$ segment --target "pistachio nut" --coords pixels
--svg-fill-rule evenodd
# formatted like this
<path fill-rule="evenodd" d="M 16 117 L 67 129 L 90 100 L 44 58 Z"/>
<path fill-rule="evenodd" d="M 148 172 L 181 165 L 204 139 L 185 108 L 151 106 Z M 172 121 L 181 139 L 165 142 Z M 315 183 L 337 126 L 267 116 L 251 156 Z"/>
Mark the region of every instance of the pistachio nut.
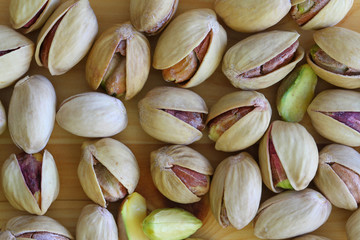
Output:
<path fill-rule="evenodd" d="M 93 143 L 85 142 L 82 146 L 82 153 L 81 160 L 78 167 L 78 176 L 82 187 L 87 196 L 96 203 L 103 207 L 107 207 L 107 202 L 114 202 L 125 197 L 127 193 L 131 194 L 134 190 L 139 180 L 139 169 L 138 164 L 131 150 L 119 141 L 109 138 L 104 138 Z"/>
<path fill-rule="evenodd" d="M 162 31 L 165 27 L 170 21 L 174 15 L 177 9 L 179 0 L 151 0 L 147 1 L 139 0 L 130 0 L 130 19 L 132 24 L 138 31 L 143 32 L 148 35 L 155 35 Z"/>
<path fill-rule="evenodd" d="M 172 145 L 163 147 L 151 153 L 151 175 L 154 183 L 158 190 L 167 198 L 175 202 L 186 204 L 200 201 L 202 196 L 208 192 L 210 184 L 210 177 L 213 173 L 213 169 L 209 161 L 202 155 L 189 147 L 181 145 Z"/>
<path fill-rule="evenodd" d="M 197 86 L 211 76 L 216 69 L 220 62 L 227 43 L 227 37 L 226 32 L 218 22 L 214 11 L 210 9 L 195 9 L 186 12 L 176 17 L 169 25 L 160 37 L 154 52 L 153 67 L 162 71 L 163 77 L 166 81 L 173 81 L 181 87 L 186 88 Z"/>
<path fill-rule="evenodd" d="M 0 73 L 1 71 L 0 80 L 0 89 L 4 88 L 10 85 L 27 72 L 30 66 L 31 60 L 34 53 L 34 46 L 33 42 L 19 33 L 8 27 L 0 24 Z"/>
<path fill-rule="evenodd" d="M 95 204 L 89 204 L 84 207 L 81 212 L 76 226 L 76 239 L 81 240 L 96 240 L 100 239 L 113 240 L 118 240 L 118 231 L 117 226 L 115 220 L 113 216 L 107 209 L 102 207 Z"/>
<path fill-rule="evenodd" d="M 331 212 L 332 207 L 330 202 L 325 197 L 315 190 L 310 189 L 306 189 L 298 192 L 294 191 L 288 191 L 275 195 L 277 196 L 272 197 L 261 204 L 258 212 L 253 222 L 254 226 L 254 233 L 258 238 L 265 239 L 279 239 L 290 238 L 314 231 L 326 222 Z"/>
<path fill-rule="evenodd" d="M 290 14 L 292 17 L 301 28 L 305 30 L 317 29 L 329 27 L 335 25 L 339 22 L 344 18 L 351 8 L 353 4 L 353 0 L 306 0 L 304 1 L 298 1 L 291 9 Z"/>
<path fill-rule="evenodd" d="M 262 139 L 259 146 L 259 162 L 263 180 L 265 185 L 272 191 L 276 193 L 280 192 L 284 189 L 294 189 L 297 191 L 305 189 L 314 177 L 318 166 L 318 149 L 315 141 L 308 131 L 301 125 L 297 123 L 291 123 L 277 120 L 273 122 Z"/>
<path fill-rule="evenodd" d="M 17 154 L 11 154 L 9 158 L 4 162 L 1 173 L 3 190 L 5 196 L 13 207 L 20 210 L 26 211 L 32 214 L 42 215 L 46 213 L 52 202 L 57 198 L 59 191 L 59 178 L 56 165 L 52 155 L 45 149 L 43 153 L 29 154 L 24 152 Z"/>
<path fill-rule="evenodd" d="M 314 39 L 316 43 L 307 54 L 306 57 L 307 61 L 317 75 L 326 81 L 336 86 L 344 88 L 352 89 L 360 87 L 360 33 L 355 32 L 344 28 L 336 27 L 332 27 L 317 31 L 314 34 Z"/>
<path fill-rule="evenodd" d="M 1 102 L 0 100 L 0 136 L 6 129 L 6 125 L 7 127 L 6 120 L 6 113 L 4 107 Z"/>
<path fill-rule="evenodd" d="M 236 151 L 244 149 L 252 145 L 260 139 L 265 132 L 270 122 L 272 112 L 270 104 L 264 95 L 255 91 L 237 91 L 224 96 L 216 103 L 211 108 L 206 123 L 209 127 L 209 138 L 216 142 L 214 149 L 229 152 Z"/>
<path fill-rule="evenodd" d="M 39 0 L 35 1 L 21 0 L 11 0 L 9 5 L 10 15 L 10 21 L 13 28 L 17 29 L 21 29 L 24 33 L 28 33 L 33 31 L 41 27 L 59 4 L 61 0 Z"/>
<path fill-rule="evenodd" d="M 171 240 L 179 240 L 184 239 L 188 237 L 194 233 L 202 226 L 202 222 L 189 212 L 179 208 L 167 208 L 163 209 L 159 209 L 155 210 L 148 215 L 144 220 L 142 224 L 143 230 L 147 237 L 151 240 L 164 240 L 162 239 Z"/>
<path fill-rule="evenodd" d="M 27 239 L 50 240 L 70 240 L 74 239 L 70 232 L 63 226 L 55 220 L 51 218 L 46 216 L 41 216 L 25 215 L 21 216 L 15 217 L 11 219 L 6 223 L 5 228 L 7 231 L 9 237 L 11 237 L 10 239 Z"/>
<path fill-rule="evenodd" d="M 359 226 L 360 222 L 360 210 L 358 209 L 353 213 L 347 221 L 346 224 L 346 231 L 347 239 L 350 240 L 358 240 L 360 237 L 360 230 Z"/>
<path fill-rule="evenodd" d="M 360 146 L 360 93 L 356 91 L 336 89 L 332 90 L 325 90 L 317 95 L 309 106 L 307 111 L 311 119 L 312 124 L 318 133 L 324 137 L 338 143 L 354 147 L 355 146 Z"/>
<path fill-rule="evenodd" d="M 156 87 L 148 92 L 146 96 L 138 102 L 140 125 L 146 133 L 155 138 L 162 141 L 175 144 L 190 144 L 198 140 L 202 137 L 202 131 L 205 127 L 205 116 L 208 112 L 206 104 L 202 98 L 197 94 L 189 90 L 171 87 Z"/>
<path fill-rule="evenodd" d="M 211 209 L 218 223 L 223 227 L 232 226 L 239 230 L 243 228 L 250 223 L 255 216 L 259 207 L 261 197 L 262 187 L 261 175 L 259 167 L 251 155 L 245 152 L 227 158 L 218 165 L 215 171 L 212 181 L 210 191 L 210 201 Z"/>
<path fill-rule="evenodd" d="M 39 66 L 43 66 L 49 69 L 51 75 L 60 75 L 65 73 L 78 63 L 86 54 L 90 48 L 95 38 L 98 31 L 98 24 L 94 13 L 90 5 L 88 0 L 68 0 L 60 5 L 49 18 L 41 30 L 37 42 L 35 54 L 35 60 Z"/>
<path fill-rule="evenodd" d="M 75 135 L 86 137 L 105 137 L 112 136 L 117 134 L 126 128 L 128 120 L 127 119 L 127 113 L 123 104 L 120 100 L 102 93 L 92 92 L 88 92 L 75 95 L 68 98 L 63 101 L 56 115 L 56 120 L 59 125 L 67 131 Z"/>
<path fill-rule="evenodd" d="M 325 237 L 319 236 L 308 234 L 309 235 L 305 235 L 298 237 L 297 237 L 292 240 L 330 240 L 330 239 Z"/>
<path fill-rule="evenodd" d="M 56 103 L 56 96 L 54 88 L 49 80 L 43 76 L 39 75 L 32 76 L 27 76 L 16 83 L 10 101 L 8 115 L 8 125 L 11 138 L 15 144 L 29 154 L 41 151 L 46 145 L 49 139 L 53 129 L 55 121 Z"/>
<path fill-rule="evenodd" d="M 230 48 L 226 53 L 223 60 L 222 70 L 233 86 L 242 89 L 254 89 L 252 90 L 266 88 L 276 83 L 282 79 L 293 70 L 296 65 L 304 56 L 304 50 L 299 45 L 298 39 L 300 35 L 296 32 L 280 31 L 276 30 L 274 31 L 255 34 L 239 42 Z"/>
<path fill-rule="evenodd" d="M 101 85 L 109 95 L 120 97 L 125 93 L 125 99 L 130 99 L 138 93 L 142 88 L 147 80 L 150 68 L 150 46 L 146 37 L 142 34 L 136 31 L 129 22 L 118 24 L 105 31 L 96 41 L 89 55 L 86 65 L 86 79 L 92 89 L 96 90 Z"/>
<path fill-rule="evenodd" d="M 231 28 L 236 31 L 243 32 L 256 32 L 264 30 L 274 25 L 280 21 L 289 11 L 291 7 L 290 1 L 286 0 L 254 0 L 250 1 L 244 0 L 216 0 L 214 4 L 214 8 L 217 14 L 223 19 L 227 26 Z"/>

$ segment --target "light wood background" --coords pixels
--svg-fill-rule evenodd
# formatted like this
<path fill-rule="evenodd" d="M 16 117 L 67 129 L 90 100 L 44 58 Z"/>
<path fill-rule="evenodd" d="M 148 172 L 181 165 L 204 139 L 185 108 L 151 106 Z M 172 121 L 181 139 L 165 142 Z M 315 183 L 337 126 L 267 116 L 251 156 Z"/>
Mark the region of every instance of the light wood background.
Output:
<path fill-rule="evenodd" d="M 91 202 L 84 193 L 77 177 L 77 168 L 80 157 L 80 147 L 85 138 L 75 136 L 65 131 L 56 124 L 49 142 L 46 147 L 52 154 L 56 161 L 60 176 L 61 187 L 59 196 L 49 209 L 46 215 L 54 218 L 62 223 L 75 235 L 76 223 L 82 207 Z M 114 137 L 128 146 L 134 153 L 140 166 L 141 176 L 136 190 L 146 198 L 150 209 L 158 208 L 166 206 L 180 206 L 169 201 L 158 192 L 152 182 L 149 169 L 149 160 L 150 152 L 166 145 L 147 135 L 140 127 L 138 117 L 137 103 L 152 88 L 163 85 L 171 86 L 173 85 L 162 80 L 161 72 L 151 69 L 149 78 L 143 90 L 133 99 L 124 103 L 128 113 L 129 123 L 126 129 Z M 91 91 L 85 80 L 85 65 L 86 57 L 66 74 L 59 76 L 51 76 L 46 69 L 38 67 L 33 59 L 28 75 L 41 74 L 50 79 L 56 90 L 57 98 L 57 107 L 66 98 L 75 94 L 84 92 Z M 257 239 L 253 234 L 252 223 L 239 232 L 231 228 L 222 229 L 215 221 L 210 211 L 207 196 L 199 203 L 185 206 L 181 206 L 191 211 L 203 220 L 204 226 L 196 233 L 197 237 L 214 240 Z M 99 34 L 114 24 L 129 20 L 129 0 L 89 0 L 99 22 Z M 201 95 L 210 108 L 222 95 L 238 90 L 233 87 L 222 73 L 220 66 L 215 73 L 206 81 L 192 90 Z M 314 233 L 336 240 L 346 240 L 345 229 L 345 223 L 352 212 L 339 209 L 334 207 L 329 220 Z M 225 153 L 214 150 L 214 144 L 207 138 L 207 130 L 205 130 L 203 138 L 190 146 L 209 159 L 215 168 L 224 158 L 237 153 Z M 312 31 L 302 31 L 287 15 L 283 20 L 271 29 L 297 30 L 301 35 L 301 44 L 306 50 L 313 44 Z M 352 9 L 343 21 L 338 25 L 360 32 L 360 0 L 355 0 Z M 0 137 L 0 165 L 12 154 L 21 152 L 13 143 L 7 130 Z M 14 209 L 7 201 L 0 188 L 0 226 L 12 217 L 26 213 Z M 213 0 L 180 0 L 176 15 L 193 8 L 213 8 Z M 275 104 L 275 96 L 279 83 L 269 88 L 259 91 L 266 95 L 273 108 L 272 120 L 279 118 Z M 8 7 L 10 0 L 0 0 L 0 24 L 10 26 Z M 320 148 L 329 142 L 318 135 L 313 129 L 307 115 L 301 123 L 312 133 Z M 228 42 L 227 49 L 248 35 L 239 33 L 225 27 L 228 34 Z M 13 86 L 0 90 L 0 99 L 3 103 L 7 112 Z M 329 88 L 336 88 L 319 79 L 317 92 Z M 109 204 L 109 210 L 117 217 L 120 202 Z M 273 195 L 264 185 L 262 201 Z M 247 150 L 257 159 L 257 144 Z M 150 41 L 153 53 L 158 37 L 150 37 Z M 39 31 L 27 35 L 35 42 Z"/>

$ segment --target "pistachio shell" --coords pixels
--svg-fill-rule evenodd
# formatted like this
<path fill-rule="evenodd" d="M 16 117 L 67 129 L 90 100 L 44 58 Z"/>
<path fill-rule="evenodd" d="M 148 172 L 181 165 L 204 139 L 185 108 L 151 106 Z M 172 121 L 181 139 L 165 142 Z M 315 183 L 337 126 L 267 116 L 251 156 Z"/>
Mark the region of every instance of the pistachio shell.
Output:
<path fill-rule="evenodd" d="M 95 159 L 101 163 L 127 190 L 130 195 L 135 189 L 139 180 L 139 168 L 136 159 L 131 150 L 119 141 L 109 138 L 104 138 L 92 144 L 85 142 L 82 147 L 82 156 L 78 168 L 78 176 L 83 189 L 89 198 L 104 208 L 107 204 L 93 167 Z"/>
<path fill-rule="evenodd" d="M 0 136 L 6 129 L 6 113 L 4 107 L 1 102 L 0 100 Z"/>
<path fill-rule="evenodd" d="M 236 31 L 243 32 L 256 32 L 264 30 L 274 25 L 280 21 L 289 11 L 291 7 L 290 1 L 286 0 L 254 0 L 250 1 L 244 0 L 217 0 L 214 4 L 215 11 L 224 21 L 229 27 Z"/>
<path fill-rule="evenodd" d="M 163 70 L 173 66 L 190 54 L 204 39 L 211 30 L 212 32 L 212 38 L 205 56 L 195 74 L 189 81 L 178 86 L 188 88 L 198 85 L 207 79 L 216 69 L 220 62 L 226 46 L 227 40 L 226 30 L 217 22 L 215 11 L 208 9 L 195 9 L 186 12 L 176 17 L 169 25 L 159 38 L 154 54 L 153 63 L 153 68 Z"/>
<path fill-rule="evenodd" d="M 268 32 L 255 34 L 239 42 L 228 50 L 225 55 L 223 61 L 222 70 L 234 87 L 245 89 L 260 89 L 268 87 L 279 81 L 292 71 L 295 66 L 304 57 L 304 50 L 299 46 L 296 52 L 294 59 L 286 65 L 265 75 L 259 76 L 260 77 L 245 78 L 238 75 L 258 67 L 267 62 L 282 52 L 289 47 L 296 41 L 297 41 L 300 35 L 296 32 L 280 31 L 277 30 Z"/>
<path fill-rule="evenodd" d="M 144 131 L 156 139 L 166 142 L 177 144 L 190 144 L 198 140 L 202 137 L 202 132 L 185 122 L 162 110 L 163 109 L 168 109 L 182 111 L 194 112 L 207 114 L 208 110 L 204 101 L 199 95 L 189 90 L 170 87 L 157 87 L 148 92 L 146 96 L 138 103 L 140 123 Z"/>
<path fill-rule="evenodd" d="M 94 40 L 98 30 L 98 26 L 96 17 L 90 5 L 88 0 L 68 0 L 60 5 L 50 17 L 42 28 L 38 38 L 35 54 L 35 60 L 39 66 L 44 66 L 40 58 L 42 46 L 45 38 L 49 33 L 57 22 L 61 19 L 61 21 L 57 28 L 48 53 L 48 69 L 52 75 L 60 75 L 68 71 L 80 61 L 86 54 L 90 48 Z"/>
<path fill-rule="evenodd" d="M 344 144 L 350 146 L 360 146 L 360 133 L 354 129 L 336 120 L 331 117 L 324 114 L 324 112 L 360 112 L 360 93 L 355 91 L 345 90 L 335 89 L 337 90 L 326 90 L 322 92 L 317 95 L 309 106 L 307 110 L 312 122 L 312 124 L 318 133 L 324 137 L 329 139 L 337 143 Z"/>
<path fill-rule="evenodd" d="M 56 121 L 61 127 L 73 134 L 86 137 L 106 137 L 115 135 L 122 131 L 127 125 L 127 115 L 126 110 L 123 104 L 120 100 L 102 93 L 90 92 L 75 95 L 64 100 L 59 109 L 56 115 Z"/>
<path fill-rule="evenodd" d="M 353 213 L 347 221 L 346 224 L 346 231 L 347 239 L 350 240 L 356 240 L 360 238 L 360 230 L 359 226 L 360 220 L 360 211 L 359 209 Z"/>
<path fill-rule="evenodd" d="M 28 71 L 34 51 L 34 45 L 32 41 L 8 27 L 0 24 L 0 51 L 5 51 L 12 50 L 12 51 L 0 57 L 0 73 L 1 71 L 0 80 L 0 89 L 4 88 L 10 85 Z"/>
<path fill-rule="evenodd" d="M 292 191 L 288 191 L 278 194 L 261 204 L 257 215 L 254 221 L 254 235 L 262 239 L 281 239 L 293 237 L 314 231 L 326 222 L 331 212 L 331 203 L 326 198 L 316 191 L 311 189 L 306 189 L 299 192 Z"/>
<path fill-rule="evenodd" d="M 256 108 L 240 119 L 220 136 L 215 145 L 215 149 L 228 152 L 236 151 L 244 149 L 252 145 L 260 139 L 269 125 L 272 112 L 270 104 L 264 95 L 255 91 L 237 91 L 223 96 L 210 110 L 206 123 L 208 124 L 210 121 L 223 113 L 236 108 L 247 106 L 253 106 Z"/>
<path fill-rule="evenodd" d="M 10 100 L 8 116 L 8 124 L 10 135 L 15 144 L 29 154 L 41 151 L 46 145 L 49 139 L 53 129 L 55 121 L 56 101 L 56 96 L 55 91 L 50 81 L 42 75 L 35 75 L 30 77 L 28 76 L 17 82 Z"/>
<path fill-rule="evenodd" d="M 210 203 L 212 211 L 218 223 L 223 227 L 227 227 L 227 224 L 223 222 L 221 217 L 223 206 L 226 210 L 227 219 L 232 226 L 240 230 L 250 223 L 255 216 L 259 207 L 262 189 L 261 175 L 259 167 L 251 155 L 245 152 L 227 158 L 220 163 L 216 169 L 215 173 L 212 180 L 210 192 Z"/>
<path fill-rule="evenodd" d="M 307 234 L 309 235 L 306 235 L 292 239 L 295 240 L 330 240 L 330 239 L 325 237 L 313 235 Z"/>

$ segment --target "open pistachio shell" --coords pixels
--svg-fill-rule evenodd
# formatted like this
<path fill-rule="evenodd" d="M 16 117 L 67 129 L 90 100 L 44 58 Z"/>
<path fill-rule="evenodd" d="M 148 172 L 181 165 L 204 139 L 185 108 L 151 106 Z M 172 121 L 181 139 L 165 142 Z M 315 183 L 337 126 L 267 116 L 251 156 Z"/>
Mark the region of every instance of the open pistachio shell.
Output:
<path fill-rule="evenodd" d="M 125 40 L 126 44 L 126 74 L 126 93 L 125 98 L 126 100 L 130 99 L 140 91 L 146 82 L 150 68 L 150 46 L 146 37 L 134 29 L 129 22 L 121 24 L 118 24 L 104 32 L 96 41 L 89 55 L 86 65 L 86 78 L 92 89 L 96 90 L 104 79 L 112 59 L 115 54 L 120 42 Z"/>
<path fill-rule="evenodd" d="M 341 122 L 326 114 L 327 113 L 360 113 L 360 93 L 355 91 L 335 89 L 337 90 L 325 90 L 317 95 L 309 106 L 307 110 L 312 122 L 312 124 L 318 133 L 324 137 L 338 143 L 354 147 L 355 146 L 360 146 L 360 132 L 351 127 L 345 123 Z M 355 125 L 357 124 L 356 118 L 349 117 L 346 121 L 353 120 Z"/>
<path fill-rule="evenodd" d="M 280 21 L 289 11 L 291 7 L 290 1 L 286 0 L 254 0 L 250 1 L 244 0 L 217 0 L 214 4 L 215 11 L 224 21 L 229 27 L 236 31 L 243 32 L 256 32 L 264 30 L 274 25 Z"/>
<path fill-rule="evenodd" d="M 10 85 L 27 72 L 30 66 L 31 60 L 34 53 L 34 46 L 33 42 L 14 30 L 4 25 L 0 25 L 0 73 L 1 71 L 0 80 L 0 89 L 4 88 Z M 5 52 L 5 54 L 2 53 Z"/>
<path fill-rule="evenodd" d="M 153 137 L 159 140 L 175 144 L 190 144 L 198 140 L 202 137 L 201 131 L 191 125 L 164 111 L 168 109 L 173 110 L 198 113 L 206 115 L 208 111 L 207 107 L 203 99 L 197 94 L 189 90 L 171 87 L 157 87 L 148 92 L 146 96 L 138 102 L 140 123 L 144 131 Z"/>
<path fill-rule="evenodd" d="M 94 13 L 90 5 L 88 0 L 68 0 L 60 5 L 49 18 L 41 30 L 38 39 L 35 54 L 35 59 L 38 65 L 47 67 L 52 75 L 60 75 L 68 71 L 80 61 L 86 54 L 90 48 L 94 40 L 98 30 L 98 24 Z M 54 34 L 52 41 L 51 39 L 50 34 Z M 44 55 L 47 60 L 46 62 L 43 61 Z"/>
<path fill-rule="evenodd" d="M 213 119 L 226 112 L 236 108 L 253 106 L 254 109 L 241 118 L 222 134 L 217 140 L 214 149 L 229 152 L 236 151 L 244 149 L 256 143 L 262 136 L 265 132 L 270 122 L 272 112 L 270 104 L 264 95 L 255 91 L 237 91 L 223 96 L 210 110 L 206 123 L 209 125 Z"/>
<path fill-rule="evenodd" d="M 360 230 L 359 226 L 360 222 L 360 211 L 359 209 L 353 213 L 347 221 L 346 224 L 346 231 L 347 239 L 350 240 L 358 240 L 360 237 Z"/>
<path fill-rule="evenodd" d="M 284 51 L 297 41 L 300 35 L 296 32 L 280 31 L 276 30 L 273 31 L 255 34 L 239 42 L 228 50 L 225 55 L 223 60 L 222 69 L 223 73 L 227 76 L 233 86 L 242 89 L 260 89 L 268 87 L 276 83 L 282 79 L 293 70 L 296 65 L 304 56 L 304 51 L 299 45 L 292 60 L 287 64 L 271 72 L 261 76 L 248 78 L 241 76 L 241 74 L 258 67 L 269 61 Z"/>
<path fill-rule="evenodd" d="M 330 240 L 330 239 L 325 237 L 319 236 L 308 234 L 309 235 L 305 235 L 292 239 L 295 240 Z"/>
<path fill-rule="evenodd" d="M 59 4 L 61 0 L 37 0 L 33 1 L 23 0 L 11 0 L 9 5 L 10 15 L 10 21 L 14 29 L 18 29 L 22 28 L 25 33 L 31 32 L 41 27 Z"/>
<path fill-rule="evenodd" d="M 6 129 L 6 125 L 7 127 L 6 120 L 6 113 L 4 107 L 1 102 L 0 100 L 0 136 Z"/>
<path fill-rule="evenodd" d="M 154 52 L 153 68 L 163 70 L 173 66 L 190 54 L 204 39 L 210 32 L 211 38 L 207 51 L 202 61 L 195 74 L 186 82 L 180 84 L 179 87 L 189 88 L 198 85 L 207 79 L 216 69 L 220 62 L 226 46 L 227 40 L 226 32 L 222 26 L 217 21 L 215 12 L 210 9 L 195 9 L 186 12 L 176 17 L 169 25 L 160 37 Z"/>
<path fill-rule="evenodd" d="M 41 175 L 40 186 L 41 186 L 39 203 L 35 198 L 33 194 L 26 183 L 16 155 L 11 153 L 10 157 L 4 162 L 2 169 L 2 184 L 5 196 L 13 207 L 17 209 L 26 211 L 33 214 L 41 215 L 45 214 L 53 201 L 57 198 L 59 191 L 59 177 L 55 162 L 52 155 L 46 150 L 45 150 L 42 157 Z"/>
<path fill-rule="evenodd" d="M 119 182 L 127 189 L 127 193 L 131 194 L 135 189 L 139 180 L 139 168 L 136 159 L 131 150 L 119 141 L 109 138 L 104 138 L 92 144 L 87 142 L 82 145 L 82 156 L 78 168 L 78 176 L 83 189 L 87 196 L 96 203 L 103 207 L 107 207 L 107 203 L 103 192 L 94 169 L 94 161 L 100 162 L 112 175 Z"/>
<path fill-rule="evenodd" d="M 223 227 L 232 226 L 239 230 L 243 228 L 250 223 L 255 216 L 259 207 L 261 197 L 262 187 L 261 175 L 259 167 L 251 155 L 245 152 L 229 157 L 222 161 L 217 167 L 211 183 L 210 196 L 210 203 L 212 211 L 218 223 Z"/>

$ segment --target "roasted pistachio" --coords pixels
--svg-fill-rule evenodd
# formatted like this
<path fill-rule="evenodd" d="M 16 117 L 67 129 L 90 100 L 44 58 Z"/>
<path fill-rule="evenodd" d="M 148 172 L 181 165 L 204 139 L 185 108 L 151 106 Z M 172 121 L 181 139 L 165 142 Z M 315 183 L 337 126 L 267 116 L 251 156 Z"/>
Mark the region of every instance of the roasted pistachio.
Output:
<path fill-rule="evenodd" d="M 319 236 L 308 234 L 309 235 L 305 235 L 292 239 L 295 240 L 330 240 L 330 239 L 325 237 Z"/>
<path fill-rule="evenodd" d="M 6 129 L 6 125 L 7 127 L 6 120 L 6 113 L 4 107 L 1 102 L 0 100 L 0 136 Z"/>
<path fill-rule="evenodd" d="M 346 224 L 346 231 L 347 239 L 350 240 L 356 240 L 360 238 L 360 231 L 359 227 L 360 221 L 360 210 L 358 209 L 353 213 L 347 221 Z"/>

